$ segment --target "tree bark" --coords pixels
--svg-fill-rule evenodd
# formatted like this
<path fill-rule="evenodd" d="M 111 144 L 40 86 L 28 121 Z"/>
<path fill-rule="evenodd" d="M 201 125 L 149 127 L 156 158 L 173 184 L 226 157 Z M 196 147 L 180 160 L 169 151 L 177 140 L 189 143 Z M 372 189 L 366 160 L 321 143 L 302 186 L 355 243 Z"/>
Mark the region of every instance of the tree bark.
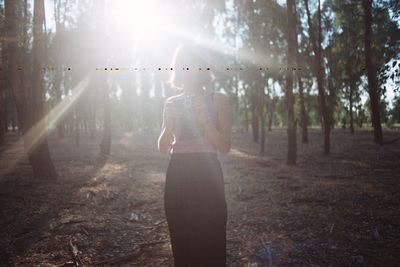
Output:
<path fill-rule="evenodd" d="M 259 110 L 260 108 L 260 116 L 261 132 L 260 149 L 260 153 L 264 153 L 265 149 L 265 118 L 266 114 L 264 113 L 265 105 L 266 107 L 265 98 L 266 98 L 263 86 L 260 86 L 260 95 L 259 99 L 260 105 Z"/>
<path fill-rule="evenodd" d="M 354 133 L 354 122 L 353 105 L 353 96 L 355 89 L 356 84 L 353 77 L 350 78 L 349 95 L 349 108 L 350 126 L 350 131 L 353 135 Z"/>
<path fill-rule="evenodd" d="M 248 110 L 247 106 L 248 108 L 248 102 L 247 104 L 248 100 L 247 100 L 248 98 L 245 94 L 244 101 L 243 100 L 244 104 L 244 108 L 243 110 L 244 110 L 245 124 L 245 128 L 246 134 L 249 130 L 249 117 Z"/>
<path fill-rule="evenodd" d="M 379 98 L 380 98 L 378 90 L 377 73 L 371 49 L 372 35 L 372 0 L 363 0 L 363 5 L 365 20 L 365 36 L 364 40 L 365 50 L 365 61 L 367 70 L 368 84 L 368 91 L 370 99 L 370 105 L 372 117 L 372 123 L 374 130 L 374 142 L 379 143 L 383 142 L 383 136 L 380 117 Z"/>
<path fill-rule="evenodd" d="M 287 29 L 288 47 L 287 60 L 288 70 L 286 74 L 286 88 L 285 93 L 287 112 L 287 133 L 288 143 L 287 158 L 286 163 L 290 165 L 295 165 L 296 163 L 297 150 L 296 137 L 296 128 L 294 110 L 293 78 L 293 73 L 292 69 L 294 66 L 296 54 L 296 44 L 296 16 L 294 8 L 295 4 L 294 0 L 287 0 Z"/>
<path fill-rule="evenodd" d="M 315 56 L 315 64 L 314 69 L 317 79 L 318 98 L 321 117 L 321 121 L 323 126 L 324 136 L 324 152 L 329 155 L 330 149 L 330 135 L 331 125 L 329 117 L 328 107 L 327 106 L 324 88 L 324 71 L 322 63 L 323 61 L 322 55 L 321 40 L 322 38 L 321 19 L 320 0 L 318 2 L 318 20 L 319 24 L 318 39 L 318 43 L 317 41 L 313 27 L 309 8 L 308 4 L 308 0 L 304 0 L 305 4 L 309 29 L 310 38 L 312 42 L 313 49 Z"/>
<path fill-rule="evenodd" d="M 270 94 L 270 102 L 268 110 L 268 131 L 271 132 L 272 130 L 273 121 L 275 110 L 275 105 L 276 105 L 274 96 L 275 88 L 275 84 L 273 80 L 272 85 L 272 92 Z"/>
<path fill-rule="evenodd" d="M 46 47 L 45 39 L 46 37 L 43 28 L 45 17 L 44 0 L 35 0 L 34 3 L 33 48 L 33 94 L 32 116 L 28 121 L 28 125 L 29 129 L 39 128 L 40 136 L 34 137 L 34 140 L 37 140 L 37 144 L 32 144 L 33 148 L 29 154 L 29 158 L 33 168 L 35 178 L 41 179 L 52 180 L 57 179 L 57 174 L 50 156 L 47 137 L 47 126 L 44 118 L 45 116 L 44 104 L 45 94 L 42 69 L 45 55 L 45 45 Z"/>
<path fill-rule="evenodd" d="M 301 78 L 301 72 L 299 71 L 297 72 L 298 84 L 299 91 L 300 105 L 300 116 L 302 131 L 302 142 L 303 144 L 308 143 L 308 121 L 306 108 L 305 104 L 304 91 L 303 84 Z M 297 35 L 297 29 L 296 31 L 295 46 L 297 67 L 299 67 L 301 62 L 300 57 L 300 53 L 298 48 Z M 296 5 L 294 5 L 294 10 L 297 20 L 297 12 Z"/>
<path fill-rule="evenodd" d="M 0 145 L 4 144 L 5 140 L 5 133 L 7 128 L 6 125 L 7 124 L 6 119 L 6 89 L 7 87 L 5 86 L 6 80 L 7 79 L 6 75 L 3 75 L 4 71 L 2 69 L 0 79 Z M 4 56 L 4 51 L 3 53 L 1 65 L 5 67 Z M 4 50 L 4 42 L 2 45 L 2 50 Z"/>
<path fill-rule="evenodd" d="M 108 93 L 107 82 L 106 82 L 102 84 L 101 83 L 103 94 L 103 114 L 104 126 L 102 140 L 100 146 L 101 152 L 101 156 L 109 156 L 111 151 L 111 107 L 110 98 Z"/>
<path fill-rule="evenodd" d="M 44 47 L 44 34 L 43 30 L 44 16 L 44 5 L 43 0 L 35 0 L 34 4 L 33 55 L 32 98 L 29 106 L 27 100 L 22 84 L 22 76 L 18 68 L 17 62 L 18 42 L 17 25 L 18 21 L 16 13 L 16 2 L 12 0 L 5 0 L 6 12 L 6 20 L 8 32 L 8 36 L 11 41 L 8 48 L 9 58 L 9 64 L 10 82 L 17 109 L 20 129 L 23 136 L 25 150 L 32 167 L 34 176 L 37 179 L 53 180 L 57 179 L 57 173 L 51 160 L 47 140 L 47 127 L 44 118 L 44 92 L 42 72 L 42 65 L 44 53 L 41 51 Z"/>
<path fill-rule="evenodd" d="M 252 92 L 251 95 L 251 105 L 252 127 L 253 140 L 255 143 L 259 143 L 259 122 L 258 105 L 257 100 L 259 99 L 255 96 L 257 96 L 257 92 Z"/>
<path fill-rule="evenodd" d="M 302 131 L 302 143 L 308 143 L 308 122 L 307 113 L 305 105 L 304 92 L 303 84 L 299 75 L 298 78 L 299 91 L 300 103 L 300 111 Z"/>

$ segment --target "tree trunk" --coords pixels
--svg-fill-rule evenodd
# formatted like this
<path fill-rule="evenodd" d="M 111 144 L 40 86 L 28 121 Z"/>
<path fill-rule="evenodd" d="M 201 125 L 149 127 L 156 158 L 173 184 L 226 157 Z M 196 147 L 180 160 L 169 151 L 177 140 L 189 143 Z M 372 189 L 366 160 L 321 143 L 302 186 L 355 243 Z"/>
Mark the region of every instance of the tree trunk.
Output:
<path fill-rule="evenodd" d="M 61 83 L 62 75 L 60 66 L 57 66 L 56 69 L 54 79 L 54 89 L 56 96 L 55 106 L 62 102 L 61 101 L 62 96 L 61 89 Z M 63 118 L 61 117 L 56 123 L 57 132 L 58 138 L 63 138 L 64 136 L 63 125 Z"/>
<path fill-rule="evenodd" d="M 273 121 L 275 109 L 275 100 L 273 94 L 274 96 L 275 88 L 275 84 L 273 81 L 272 86 L 272 91 L 270 95 L 270 100 L 271 98 L 270 104 L 268 110 L 268 131 L 271 132 L 272 130 Z"/>
<path fill-rule="evenodd" d="M 372 33 L 372 0 L 363 0 L 363 6 L 365 18 L 365 36 L 364 40 L 365 50 L 365 59 L 367 71 L 368 81 L 368 91 L 370 99 L 370 105 L 372 117 L 372 123 L 374 130 L 374 142 L 379 143 L 383 142 L 383 136 L 380 117 L 379 99 L 380 97 L 378 92 L 377 73 L 371 49 Z"/>
<path fill-rule="evenodd" d="M 0 145 L 4 143 L 5 141 L 5 132 L 7 131 L 6 104 L 6 92 L 8 85 L 8 81 L 9 77 L 6 72 L 4 70 L 0 72 Z M 6 41 L 3 40 L 2 44 L 1 45 L 1 66 L 7 66 L 8 62 L 7 61 L 8 52 L 7 54 L 7 46 L 8 48 Z M 8 33 L 3 30 L 1 32 L 2 36 Z"/>
<path fill-rule="evenodd" d="M 354 133 L 354 123 L 353 106 L 353 94 L 355 90 L 355 82 L 353 79 L 355 78 L 350 78 L 349 95 L 349 108 L 350 126 L 350 131 L 353 135 Z"/>
<path fill-rule="evenodd" d="M 329 94 L 327 97 L 327 105 L 329 116 L 330 125 L 331 129 L 334 129 L 335 125 L 334 117 L 335 103 L 336 94 L 333 83 L 333 79 L 332 76 L 328 78 L 328 88 Z"/>
<path fill-rule="evenodd" d="M 35 137 L 37 140 L 37 144 L 33 144 L 32 152 L 28 155 L 34 171 L 34 175 L 36 178 L 53 180 L 57 179 L 57 174 L 50 156 L 47 137 L 47 126 L 44 118 L 45 116 L 44 104 L 45 94 L 42 69 L 45 53 L 45 34 L 43 30 L 44 20 L 45 22 L 44 4 L 44 0 L 35 0 L 34 3 L 33 48 L 33 93 L 32 118 L 29 119 L 28 125 L 29 129 L 34 129 L 36 128 L 40 130 L 40 136 Z"/>
<path fill-rule="evenodd" d="M 300 113 L 301 118 L 302 134 L 302 143 L 308 143 L 308 124 L 307 111 L 306 111 L 304 95 L 303 84 L 299 75 L 298 78 L 299 91 L 301 114 Z"/>
<path fill-rule="evenodd" d="M 256 96 L 254 95 L 257 95 L 254 91 L 251 95 L 251 107 L 252 125 L 253 141 L 256 143 L 260 142 L 259 141 L 259 117 L 257 105 L 258 100 Z"/>
<path fill-rule="evenodd" d="M 330 151 L 330 134 L 331 124 L 329 118 L 329 114 L 327 105 L 326 100 L 324 88 L 324 71 L 322 63 L 323 60 L 322 56 L 321 41 L 322 37 L 321 20 L 320 0 L 318 2 L 318 20 L 319 24 L 318 39 L 318 43 L 314 31 L 312 24 L 310 12 L 308 4 L 308 0 L 304 0 L 306 9 L 307 17 L 309 28 L 309 32 L 310 38 L 312 42 L 313 49 L 315 56 L 315 64 L 314 68 L 317 79 L 318 98 L 321 117 L 321 121 L 323 126 L 324 136 L 324 151 L 327 155 Z"/>
<path fill-rule="evenodd" d="M 100 146 L 102 156 L 108 156 L 110 155 L 111 145 L 111 107 L 110 98 L 108 92 L 108 87 L 107 89 L 108 83 L 106 82 L 101 85 L 102 86 L 103 96 L 103 106 L 104 108 L 103 113 L 104 127 L 102 139 Z"/>
<path fill-rule="evenodd" d="M 244 101 L 244 107 L 243 111 L 244 110 L 245 124 L 245 128 L 246 134 L 249 130 L 249 117 L 248 110 L 247 105 L 248 107 L 247 103 L 248 101 L 246 95 L 245 95 L 244 99 L 243 103 Z"/>
<path fill-rule="evenodd" d="M 265 116 L 264 109 L 266 105 L 265 102 L 265 97 L 264 87 L 262 86 L 260 86 L 260 96 L 259 100 L 260 104 L 259 111 L 260 109 L 260 116 L 261 132 L 260 151 L 260 153 L 263 153 L 265 150 Z"/>
<path fill-rule="evenodd" d="M 17 121 L 17 116 L 16 112 L 18 112 L 13 108 L 11 116 L 11 122 L 12 130 L 14 133 L 17 129 L 18 122 Z"/>
<path fill-rule="evenodd" d="M 75 119 L 73 121 L 74 125 L 75 143 L 75 144 L 78 148 L 80 145 L 80 120 L 79 107 L 78 109 L 79 102 L 78 102 L 76 103 L 75 103 L 73 112 L 74 114 L 73 118 Z"/>
<path fill-rule="evenodd" d="M 6 88 L 5 83 L 6 79 L 5 75 L 1 75 L 0 80 L 0 145 L 1 145 L 5 142 L 6 122 Z M 4 65 L 4 56 L 2 59 L 2 65 Z M 3 47 L 2 49 L 4 49 L 4 44 Z"/>
<path fill-rule="evenodd" d="M 28 105 L 24 90 L 22 86 L 22 76 L 18 70 L 17 61 L 18 42 L 17 41 L 17 24 L 18 20 L 16 16 L 16 2 L 12 0 L 6 0 L 6 17 L 8 33 L 8 37 L 13 41 L 9 43 L 9 63 L 10 83 L 16 104 L 20 126 L 24 141 L 24 146 L 33 170 L 34 177 L 38 179 L 53 180 L 57 179 L 57 174 L 50 157 L 47 139 L 47 126 L 44 119 L 44 92 L 42 72 L 42 65 L 44 54 L 44 34 L 43 30 L 44 18 L 44 5 L 43 0 L 35 0 L 34 5 L 33 53 L 33 57 L 32 98 L 32 105 Z"/>
<path fill-rule="evenodd" d="M 271 109 L 268 114 L 268 131 L 271 132 L 272 130 L 273 116 L 274 112 L 273 109 Z"/>
<path fill-rule="evenodd" d="M 237 73 L 235 77 L 235 92 L 234 101 L 235 105 L 234 110 L 235 114 L 234 125 L 237 126 L 239 125 L 240 112 L 239 105 L 239 74 Z"/>
<path fill-rule="evenodd" d="M 300 117 L 302 129 L 302 142 L 303 144 L 308 143 L 308 121 L 306 108 L 305 104 L 304 91 L 303 84 L 301 78 L 301 73 L 299 70 L 297 73 L 299 91 L 300 103 Z M 296 61 L 297 67 L 299 67 L 301 62 L 299 48 L 298 50 L 297 33 L 297 29 L 296 32 L 295 45 L 296 57 Z M 296 4 L 294 4 L 294 11 L 296 15 L 297 13 Z M 295 28 L 298 29 L 298 27 Z"/>
<path fill-rule="evenodd" d="M 287 27 L 288 45 L 287 62 L 288 70 L 286 74 L 286 88 L 285 93 L 287 113 L 287 131 L 288 145 L 287 158 L 286 163 L 290 165 L 295 165 L 296 163 L 297 150 L 296 137 L 296 131 L 294 109 L 293 79 L 293 73 L 292 69 L 294 66 L 296 54 L 296 44 L 296 16 L 294 8 L 295 4 L 294 0 L 287 0 Z"/>

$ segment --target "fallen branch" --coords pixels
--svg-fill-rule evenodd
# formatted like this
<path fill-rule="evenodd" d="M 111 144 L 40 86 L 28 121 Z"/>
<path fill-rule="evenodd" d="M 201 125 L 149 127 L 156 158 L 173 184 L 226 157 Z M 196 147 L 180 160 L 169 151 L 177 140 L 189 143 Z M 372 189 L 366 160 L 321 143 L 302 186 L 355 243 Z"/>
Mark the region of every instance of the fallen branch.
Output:
<path fill-rule="evenodd" d="M 146 246 L 162 243 L 169 242 L 169 239 L 165 239 L 156 241 L 148 242 L 144 242 L 137 244 L 140 246 Z"/>
<path fill-rule="evenodd" d="M 77 246 L 74 245 L 70 239 L 69 244 L 71 253 L 73 257 L 73 259 L 75 266 L 82 266 L 82 265 L 79 255 L 79 251 L 77 247 Z"/>

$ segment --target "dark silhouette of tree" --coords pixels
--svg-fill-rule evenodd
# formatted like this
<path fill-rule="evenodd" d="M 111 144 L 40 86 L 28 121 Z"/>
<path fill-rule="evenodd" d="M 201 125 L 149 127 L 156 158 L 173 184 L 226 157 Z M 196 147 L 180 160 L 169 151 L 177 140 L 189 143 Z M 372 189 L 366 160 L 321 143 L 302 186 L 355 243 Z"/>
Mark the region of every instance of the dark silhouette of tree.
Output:
<path fill-rule="evenodd" d="M 17 109 L 20 129 L 24 139 L 24 143 L 33 171 L 34 177 L 38 179 L 52 180 L 57 179 L 57 174 L 51 159 L 47 139 L 47 126 L 45 120 L 44 99 L 45 91 L 43 81 L 43 76 L 45 40 L 45 34 L 43 29 L 45 16 L 44 11 L 44 4 L 43 0 L 35 0 L 34 5 L 33 38 L 32 57 L 32 68 L 31 91 L 28 93 L 29 101 L 25 93 L 22 81 L 23 77 L 17 63 L 18 43 L 18 37 L 17 26 L 18 16 L 16 12 L 16 1 L 5 1 L 6 13 L 7 35 L 10 41 L 8 47 L 10 82 Z"/>
<path fill-rule="evenodd" d="M 379 143 L 383 142 L 383 137 L 381 123 L 379 102 L 379 98 L 377 78 L 377 73 L 373 55 L 371 50 L 372 36 L 372 0 L 363 0 L 363 6 L 365 18 L 365 32 L 364 41 L 365 61 L 367 70 L 368 84 L 368 91 L 370 99 L 371 113 L 372 124 L 374 129 L 374 142 Z"/>
<path fill-rule="evenodd" d="M 326 100 L 324 85 L 324 70 L 323 66 L 322 43 L 321 13 L 320 1 L 318 1 L 318 9 L 317 14 L 318 20 L 318 29 L 317 33 L 315 32 L 311 16 L 309 7 L 308 0 L 304 1 L 307 14 L 307 18 L 309 29 L 309 33 L 315 57 L 315 63 L 313 67 L 317 80 L 318 98 L 320 113 L 322 117 L 323 128 L 324 134 L 324 152 L 329 154 L 330 150 L 330 136 L 331 126 L 329 118 L 329 113 L 327 105 Z"/>
<path fill-rule="evenodd" d="M 296 59 L 296 41 L 297 37 L 296 30 L 297 24 L 296 19 L 295 4 L 294 0 L 287 0 L 287 37 L 288 41 L 287 64 L 288 67 L 286 75 L 286 85 L 285 96 L 287 111 L 287 125 L 288 145 L 287 158 L 286 162 L 290 165 L 295 165 L 296 163 L 297 150 L 296 146 L 296 124 L 294 110 L 293 78 L 293 69 L 295 65 Z"/>

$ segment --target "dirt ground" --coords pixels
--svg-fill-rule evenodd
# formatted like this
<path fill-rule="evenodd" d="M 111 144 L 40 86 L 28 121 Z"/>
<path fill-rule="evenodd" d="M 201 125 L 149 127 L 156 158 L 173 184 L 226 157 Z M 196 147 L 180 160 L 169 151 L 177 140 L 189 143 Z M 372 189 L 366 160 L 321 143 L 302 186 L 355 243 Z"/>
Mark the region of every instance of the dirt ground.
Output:
<path fill-rule="evenodd" d="M 228 266 L 400 266 L 400 140 L 382 146 L 372 143 L 372 132 L 364 130 L 351 135 L 347 130 L 337 129 L 332 132 L 332 152 L 330 156 L 322 155 L 322 136 L 319 130 L 310 130 L 310 144 L 303 145 L 298 141 L 298 166 L 289 167 L 285 164 L 286 134 L 285 129 L 275 129 L 267 135 L 266 151 L 262 156 L 258 152 L 258 145 L 252 142 L 250 133 L 234 133 L 231 152 L 227 155 L 219 155 L 224 173 L 226 198 L 228 207 L 227 242 Z M 75 145 L 73 136 L 59 140 L 50 135 L 51 154 L 61 178 L 55 182 L 32 181 L 30 167 L 22 152 L 22 146 L 13 134 L 8 134 L 9 144 L 0 150 L 0 266 L 173 266 L 173 260 L 163 206 L 163 196 L 165 177 L 169 156 L 158 153 L 156 149 L 157 134 L 140 132 L 115 134 L 112 147 L 112 156 L 107 159 L 98 159 L 100 134 L 93 138 L 83 133 L 79 148 Z M 400 132 L 388 131 L 384 133 L 386 140 L 395 140 Z"/>

